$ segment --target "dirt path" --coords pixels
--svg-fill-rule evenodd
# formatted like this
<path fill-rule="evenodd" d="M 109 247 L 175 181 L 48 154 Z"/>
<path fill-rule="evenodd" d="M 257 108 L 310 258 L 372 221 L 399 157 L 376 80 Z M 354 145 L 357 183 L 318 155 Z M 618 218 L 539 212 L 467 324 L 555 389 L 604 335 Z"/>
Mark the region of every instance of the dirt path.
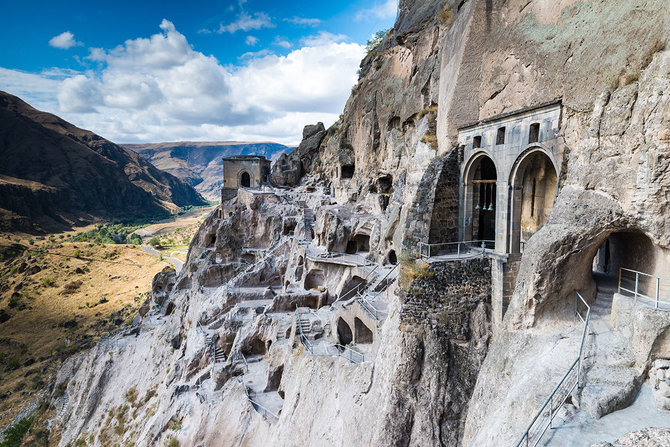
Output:
<path fill-rule="evenodd" d="M 157 257 L 162 257 L 162 259 L 167 260 L 171 262 L 175 265 L 175 269 L 178 274 L 183 267 L 184 262 L 175 257 L 162 255 L 159 251 L 148 245 L 142 245 L 141 248 L 145 252 Z"/>

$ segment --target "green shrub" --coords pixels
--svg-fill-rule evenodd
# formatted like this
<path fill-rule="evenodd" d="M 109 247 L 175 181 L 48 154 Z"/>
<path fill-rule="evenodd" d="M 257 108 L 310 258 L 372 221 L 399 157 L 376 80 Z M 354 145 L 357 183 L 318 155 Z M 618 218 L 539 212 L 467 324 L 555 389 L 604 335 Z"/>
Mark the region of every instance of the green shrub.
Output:
<path fill-rule="evenodd" d="M 154 246 L 152 247 L 157 247 L 161 246 L 161 244 L 160 240 L 156 237 L 152 237 L 149 241 L 149 245 Z"/>
<path fill-rule="evenodd" d="M 10 427 L 4 432 L 5 437 L 4 440 L 0 443 L 0 447 L 21 447 L 23 438 L 30 428 L 35 417 L 31 414 Z"/>

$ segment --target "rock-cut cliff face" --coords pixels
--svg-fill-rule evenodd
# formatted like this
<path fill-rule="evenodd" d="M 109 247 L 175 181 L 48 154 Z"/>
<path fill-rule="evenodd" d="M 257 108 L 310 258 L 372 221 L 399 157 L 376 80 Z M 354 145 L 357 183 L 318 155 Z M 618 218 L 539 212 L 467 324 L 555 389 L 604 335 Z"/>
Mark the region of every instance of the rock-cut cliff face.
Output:
<path fill-rule="evenodd" d="M 191 245 L 187 263 L 179 276 L 167 271 L 156 278 L 153 295 L 129 330 L 72 359 L 59 375 L 51 404 L 61 410 L 50 427 L 62 446 L 81 438 L 99 446 L 117 442 L 159 446 L 175 437 L 183 445 L 335 445 L 450 446 L 513 445 L 578 352 L 583 327 L 572 313 L 575 288 L 594 303 L 593 259 L 602 244 L 610 240 L 612 255 L 625 253 L 655 274 L 667 269 L 667 210 L 669 129 L 670 51 L 666 50 L 670 7 L 665 0 L 632 1 L 516 0 L 400 1 L 397 24 L 362 62 L 360 78 L 339 121 L 329 129 L 308 125 L 302 145 L 275 165 L 273 181 L 292 187 L 263 192 L 242 190 L 208 217 Z M 543 227 L 527 241 L 503 321 L 493 322 L 496 256 L 427 263 L 413 261 L 420 242 L 458 239 L 462 156 L 458 129 L 493 116 L 548 103 L 560 107 L 556 135 L 560 150 L 555 201 Z M 610 307 L 594 306 L 594 335 L 589 334 L 587 385 L 570 399 L 570 409 L 586 422 L 629 405 L 653 366 L 657 371 L 669 356 L 669 314 L 636 306 L 616 295 Z M 657 372 L 653 390 L 662 389 Z M 646 437 L 647 430 L 624 439 Z"/>

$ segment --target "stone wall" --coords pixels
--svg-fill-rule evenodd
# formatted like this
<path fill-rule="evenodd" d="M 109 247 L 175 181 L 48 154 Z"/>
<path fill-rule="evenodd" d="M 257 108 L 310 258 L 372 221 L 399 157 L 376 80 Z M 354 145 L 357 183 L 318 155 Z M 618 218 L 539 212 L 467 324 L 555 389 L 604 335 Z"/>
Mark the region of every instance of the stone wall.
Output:
<path fill-rule="evenodd" d="M 407 292 L 403 292 L 403 302 L 401 310 L 400 325 L 401 330 L 417 329 L 426 326 L 441 335 L 453 340 L 467 341 L 471 338 L 470 316 L 480 303 L 491 304 L 491 260 L 484 258 L 430 264 L 427 277 L 415 279 L 409 286 Z"/>
<path fill-rule="evenodd" d="M 454 242 L 458 240 L 459 193 L 459 161 L 458 150 L 453 150 L 440 159 L 444 160 L 435 191 L 434 202 L 430 224 L 429 243 L 435 243 Z"/>

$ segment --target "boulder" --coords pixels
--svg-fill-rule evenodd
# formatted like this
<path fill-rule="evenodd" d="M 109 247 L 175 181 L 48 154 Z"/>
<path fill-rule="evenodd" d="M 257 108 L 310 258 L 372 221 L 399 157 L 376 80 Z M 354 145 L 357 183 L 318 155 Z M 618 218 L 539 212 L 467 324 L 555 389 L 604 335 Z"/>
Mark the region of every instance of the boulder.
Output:
<path fill-rule="evenodd" d="M 303 175 L 307 172 L 311 170 L 311 164 L 318 152 L 320 146 L 327 132 L 322 122 L 312 125 L 308 125 L 303 128 L 303 139 L 299 146 L 289 154 L 282 154 L 272 168 L 272 183 L 276 186 L 293 186 L 297 185 Z"/>

